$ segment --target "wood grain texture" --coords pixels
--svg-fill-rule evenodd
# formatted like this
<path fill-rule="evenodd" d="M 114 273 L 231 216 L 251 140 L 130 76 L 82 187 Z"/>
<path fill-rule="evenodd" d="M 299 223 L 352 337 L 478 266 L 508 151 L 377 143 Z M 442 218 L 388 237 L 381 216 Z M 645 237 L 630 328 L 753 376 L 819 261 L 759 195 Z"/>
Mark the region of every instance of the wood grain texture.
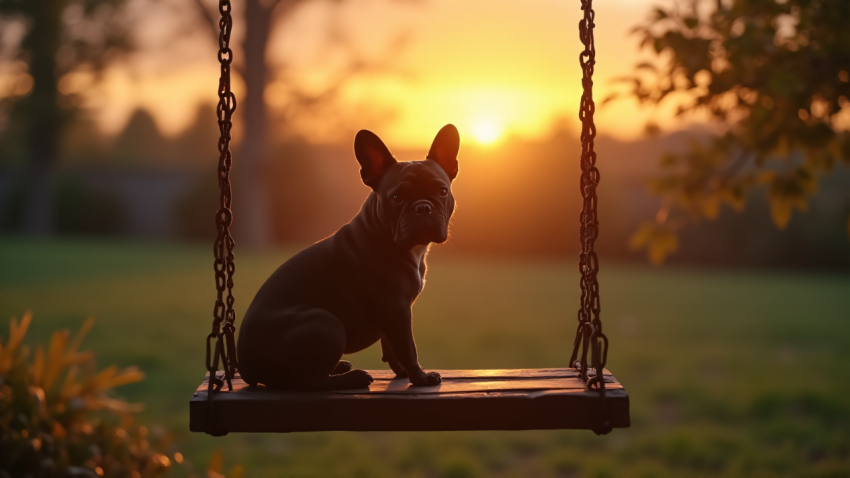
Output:
<path fill-rule="evenodd" d="M 515 369 L 511 370 L 439 370 L 444 380 L 440 385 L 427 387 L 412 387 L 407 379 L 396 379 L 391 371 L 369 371 L 375 379 L 370 388 L 321 392 L 296 392 L 265 389 L 262 385 L 251 388 L 237 376 L 233 382 L 234 390 L 220 392 L 213 398 L 212 413 L 207 398 L 207 379 L 197 389 L 190 403 L 190 430 L 204 432 L 213 423 L 218 431 L 239 432 L 354 431 L 520 430 L 527 429 L 591 429 L 596 423 L 600 403 L 597 391 L 587 391 L 574 369 Z M 630 426 L 628 396 L 620 383 L 606 370 L 606 403 L 609 419 L 616 429 Z"/>

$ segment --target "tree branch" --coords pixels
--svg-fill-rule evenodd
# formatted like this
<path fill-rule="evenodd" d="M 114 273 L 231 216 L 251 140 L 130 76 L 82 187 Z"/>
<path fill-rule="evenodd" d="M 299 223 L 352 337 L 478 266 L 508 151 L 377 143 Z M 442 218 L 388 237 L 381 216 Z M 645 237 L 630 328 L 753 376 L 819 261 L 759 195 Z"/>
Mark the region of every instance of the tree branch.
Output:
<path fill-rule="evenodd" d="M 273 0 L 267 10 L 272 15 L 277 19 L 278 18 L 285 17 L 291 13 L 298 5 L 309 0 Z"/>
<path fill-rule="evenodd" d="M 356 52 L 352 52 L 351 59 L 334 77 L 322 91 L 312 94 L 308 94 L 296 87 L 291 88 L 292 104 L 287 108 L 291 112 L 298 109 L 308 109 L 320 107 L 329 103 L 336 99 L 343 88 L 349 83 L 351 79 L 364 74 L 376 74 L 393 70 L 388 66 L 393 64 L 392 59 L 401 53 L 410 39 L 408 35 L 402 34 L 396 38 L 382 57 L 374 60 L 365 59 Z M 334 35 L 330 35 L 344 47 L 349 47 L 348 43 L 343 41 L 345 37 Z M 293 86 L 296 82 L 291 79 L 286 79 L 285 83 Z"/>
<path fill-rule="evenodd" d="M 204 4 L 203 0 L 192 0 L 196 7 L 197 12 L 199 13 L 203 21 L 207 26 L 215 39 L 218 40 L 219 34 L 219 19 L 213 16 Z"/>

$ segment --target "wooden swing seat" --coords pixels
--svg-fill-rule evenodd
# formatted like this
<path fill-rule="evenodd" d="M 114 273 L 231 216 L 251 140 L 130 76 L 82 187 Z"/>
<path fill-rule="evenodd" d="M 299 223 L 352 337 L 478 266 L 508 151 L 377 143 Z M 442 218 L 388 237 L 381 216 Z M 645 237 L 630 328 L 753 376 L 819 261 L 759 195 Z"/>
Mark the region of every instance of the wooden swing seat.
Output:
<path fill-rule="evenodd" d="M 439 370 L 443 379 L 440 385 L 414 388 L 405 377 L 397 379 L 390 370 L 369 371 L 375 380 L 369 388 L 320 392 L 297 392 L 266 389 L 262 385 L 252 388 L 236 374 L 232 392 L 226 386 L 213 397 L 214 428 L 218 433 L 231 432 L 252 433 L 326 431 L 450 431 L 475 430 L 590 429 L 596 425 L 600 403 L 598 391 L 589 391 L 575 369 L 551 368 L 546 369 L 472 370 Z M 630 427 L 629 397 L 620 383 L 605 369 L 607 416 L 613 428 Z M 190 401 L 190 431 L 205 432 L 211 430 L 210 406 L 207 399 L 209 373 Z"/>

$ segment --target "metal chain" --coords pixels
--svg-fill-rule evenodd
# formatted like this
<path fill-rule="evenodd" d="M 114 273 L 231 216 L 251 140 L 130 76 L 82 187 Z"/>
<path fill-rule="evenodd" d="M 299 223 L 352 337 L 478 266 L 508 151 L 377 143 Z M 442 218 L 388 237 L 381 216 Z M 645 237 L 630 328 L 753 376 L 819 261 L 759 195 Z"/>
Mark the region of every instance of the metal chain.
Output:
<path fill-rule="evenodd" d="M 595 16 L 591 0 L 581 0 L 584 15 L 579 24 L 580 39 L 584 46 L 579 58 L 583 74 L 582 82 L 583 90 L 579 114 L 582 125 L 581 140 L 582 144 L 580 189 L 583 199 L 583 207 L 580 217 L 580 240 L 582 248 L 579 258 L 579 269 L 581 276 L 581 306 L 578 312 L 578 326 L 570 363 L 579 370 L 588 387 L 598 389 L 600 396 L 600 404 L 598 426 L 593 430 L 598 434 L 605 434 L 611 430 L 607 417 L 605 403 L 605 384 L 603 372 L 607 359 L 608 339 L 603 333 L 600 315 L 601 309 L 597 276 L 599 268 L 594 245 L 599 232 L 597 209 L 597 187 L 600 181 L 600 173 L 596 165 L 597 156 L 594 147 L 596 132 L 594 121 L 595 105 L 592 94 L 593 86 L 592 78 L 595 66 L 595 45 L 593 32 Z M 596 372 L 594 377 L 589 376 L 587 355 L 590 350 L 591 356 L 590 367 Z M 581 359 L 577 360 L 581 348 Z"/>
<path fill-rule="evenodd" d="M 219 208 L 215 215 L 217 234 L 214 244 L 214 265 L 217 296 L 214 309 L 212 331 L 207 338 L 206 351 L 206 367 L 210 374 L 208 396 L 211 418 L 213 417 L 213 394 L 220 390 L 224 382 L 216 376 L 220 358 L 224 369 L 224 377 L 230 390 L 233 390 L 231 380 L 238 367 L 234 337 L 235 329 L 235 318 L 233 288 L 233 277 L 235 270 L 233 249 L 235 244 L 230 232 L 232 221 L 232 192 L 230 180 L 230 172 L 232 164 L 232 154 L 230 150 L 232 116 L 237 107 L 235 95 L 231 92 L 231 81 L 230 76 L 233 53 L 229 46 L 232 29 L 231 5 L 230 0 L 219 0 L 220 26 L 218 59 L 221 69 L 218 91 L 219 100 L 216 111 L 220 133 L 218 142 L 219 160 L 217 169 L 219 186 L 221 194 Z M 216 340 L 214 353 L 211 346 L 212 339 Z"/>

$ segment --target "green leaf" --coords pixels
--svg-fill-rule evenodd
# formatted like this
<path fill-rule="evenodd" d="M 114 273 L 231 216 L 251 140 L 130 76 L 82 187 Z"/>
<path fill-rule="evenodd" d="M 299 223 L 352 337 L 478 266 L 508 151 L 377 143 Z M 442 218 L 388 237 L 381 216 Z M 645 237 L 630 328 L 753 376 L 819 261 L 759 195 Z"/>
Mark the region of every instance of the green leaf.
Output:
<path fill-rule="evenodd" d="M 629 247 L 635 250 L 647 249 L 647 255 L 651 263 L 656 266 L 662 264 L 670 254 L 677 252 L 678 248 L 678 237 L 675 231 L 670 227 L 650 222 L 647 222 L 640 226 L 638 230 L 633 233 L 629 240 Z"/>
<path fill-rule="evenodd" d="M 798 168 L 791 173 L 781 174 L 764 175 L 769 185 L 767 195 L 771 210 L 771 217 L 775 225 L 780 229 L 785 229 L 790 221 L 791 215 L 794 208 L 804 212 L 807 208 L 807 196 L 816 192 L 818 188 L 818 181 L 806 168 Z"/>

